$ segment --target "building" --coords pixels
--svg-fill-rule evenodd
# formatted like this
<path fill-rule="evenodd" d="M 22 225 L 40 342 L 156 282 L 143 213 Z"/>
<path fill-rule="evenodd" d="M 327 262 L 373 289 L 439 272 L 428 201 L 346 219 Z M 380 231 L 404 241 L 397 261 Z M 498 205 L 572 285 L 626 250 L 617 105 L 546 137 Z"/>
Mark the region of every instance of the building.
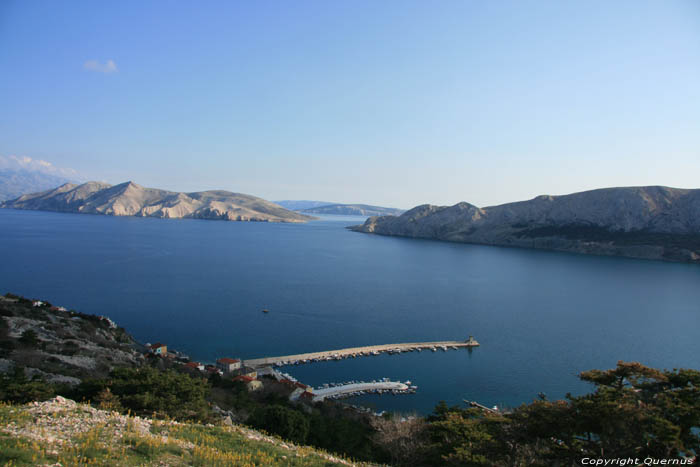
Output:
<path fill-rule="evenodd" d="M 251 378 L 256 379 L 258 378 L 258 373 L 256 369 L 250 367 L 242 366 L 237 370 L 236 369 L 236 373 L 237 377 L 239 375 L 251 377 Z"/>
<path fill-rule="evenodd" d="M 233 381 L 239 381 L 245 383 L 247 388 L 250 392 L 259 390 L 263 388 L 263 383 L 260 381 L 250 377 L 241 375 L 233 378 Z"/>
<path fill-rule="evenodd" d="M 241 368 L 241 361 L 238 359 L 225 358 L 221 358 L 216 361 L 216 367 L 223 371 L 225 373 L 229 373 Z"/>
<path fill-rule="evenodd" d="M 212 365 L 206 365 L 205 367 L 205 371 L 210 375 L 216 374 L 221 375 L 223 375 L 223 371 L 220 369 Z"/>
<path fill-rule="evenodd" d="M 167 356 L 167 346 L 164 344 L 158 342 L 158 343 L 153 344 L 148 346 L 149 347 L 149 351 L 154 354 L 163 356 Z"/>
<path fill-rule="evenodd" d="M 187 368 L 194 370 L 204 371 L 205 369 L 204 365 L 198 362 L 188 362 L 183 365 Z"/>

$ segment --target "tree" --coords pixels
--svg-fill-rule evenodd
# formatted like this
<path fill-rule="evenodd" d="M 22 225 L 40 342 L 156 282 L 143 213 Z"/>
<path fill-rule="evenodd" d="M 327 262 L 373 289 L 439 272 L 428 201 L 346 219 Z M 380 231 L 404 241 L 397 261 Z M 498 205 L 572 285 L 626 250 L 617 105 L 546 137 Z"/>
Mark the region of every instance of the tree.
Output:
<path fill-rule="evenodd" d="M 41 401 L 49 399 L 56 395 L 56 386 L 46 382 L 37 376 L 30 380 L 26 377 L 24 369 L 19 366 L 15 366 L 11 374 L 0 375 L 0 400 L 9 402 L 22 404 L 33 401 Z"/>
<path fill-rule="evenodd" d="M 141 415 L 148 415 L 167 416 L 179 419 L 192 419 L 203 420 L 207 418 L 209 411 L 206 399 L 209 389 L 206 380 L 192 377 L 186 374 L 176 372 L 172 370 L 161 371 L 147 366 L 139 368 L 118 368 L 110 372 L 109 378 L 101 379 L 85 380 L 76 389 L 76 394 L 83 399 L 94 400 L 106 389 L 119 398 L 120 403 L 124 408 Z"/>
<path fill-rule="evenodd" d="M 285 439 L 301 444 L 306 443 L 310 428 L 310 421 L 301 413 L 292 409 L 278 405 L 259 407 L 253 413 L 249 422 L 254 427 L 263 429 L 269 432 L 277 434 Z"/>
<path fill-rule="evenodd" d="M 575 397 L 568 395 L 566 400 L 553 402 L 542 400 L 523 405 L 510 413 L 499 415 L 472 409 L 449 408 L 442 402 L 428 418 L 429 443 L 426 447 L 426 464 L 483 465 L 573 465 L 582 457 L 596 457 L 679 458 L 700 453 L 700 371 L 686 369 L 663 371 L 647 367 L 639 363 L 619 361 L 615 369 L 581 372 L 580 379 L 595 384 L 595 392 Z"/>
<path fill-rule="evenodd" d="M 34 330 L 28 329 L 23 331 L 20 338 L 19 337 L 19 342 L 27 346 L 32 347 L 36 347 L 40 342 L 37 334 Z"/>

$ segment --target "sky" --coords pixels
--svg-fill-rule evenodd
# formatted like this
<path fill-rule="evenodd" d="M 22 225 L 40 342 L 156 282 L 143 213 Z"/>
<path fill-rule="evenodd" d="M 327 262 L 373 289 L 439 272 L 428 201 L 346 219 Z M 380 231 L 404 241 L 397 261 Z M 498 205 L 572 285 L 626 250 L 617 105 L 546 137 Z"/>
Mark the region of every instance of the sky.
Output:
<path fill-rule="evenodd" d="M 131 180 L 142 185 L 180 191 L 223 189 L 256 195 L 270 200 L 299 199 L 362 203 L 407 208 L 424 203 L 450 205 L 463 200 L 481 206 L 611 186 L 662 185 L 697 189 L 700 172 L 700 1 L 561 1 L 262 1 L 122 1 L 116 2 L 7 0 L 0 2 L 0 156 L 27 157 L 82 174 L 85 178 L 116 183 Z"/>

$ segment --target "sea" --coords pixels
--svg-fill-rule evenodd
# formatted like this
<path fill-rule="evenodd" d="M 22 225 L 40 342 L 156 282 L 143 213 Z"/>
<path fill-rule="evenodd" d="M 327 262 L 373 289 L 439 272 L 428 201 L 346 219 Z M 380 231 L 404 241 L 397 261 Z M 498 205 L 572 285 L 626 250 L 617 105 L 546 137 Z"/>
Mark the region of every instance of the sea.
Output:
<path fill-rule="evenodd" d="M 0 209 L 0 293 L 12 292 L 76 310 L 110 317 L 142 343 L 161 342 L 201 362 L 213 362 L 217 357 L 254 358 L 389 343 L 467 339 L 471 335 L 482 344 L 473 350 L 427 351 L 330 361 L 282 368 L 302 382 L 316 387 L 325 383 L 382 379 L 410 381 L 419 388 L 411 395 L 367 395 L 346 402 L 376 409 L 428 415 L 439 401 L 464 407 L 465 399 L 489 406 L 512 407 L 535 400 L 541 392 L 551 399 L 589 392 L 593 386 L 578 379 L 580 371 L 614 368 L 618 360 L 635 361 L 658 368 L 700 368 L 700 266 L 695 265 L 389 237 L 352 232 L 345 227 L 363 222 L 365 218 L 329 216 L 304 224 L 250 223 L 221 221 L 119 217 Z"/>

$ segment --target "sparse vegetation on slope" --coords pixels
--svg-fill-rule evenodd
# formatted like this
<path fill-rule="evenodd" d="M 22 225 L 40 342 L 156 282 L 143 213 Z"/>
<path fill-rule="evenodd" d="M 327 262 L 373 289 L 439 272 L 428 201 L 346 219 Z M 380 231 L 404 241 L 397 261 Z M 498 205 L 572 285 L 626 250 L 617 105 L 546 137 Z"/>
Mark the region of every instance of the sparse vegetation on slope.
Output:
<path fill-rule="evenodd" d="M 22 405 L 0 405 L 0 463 L 7 466 L 52 465 L 70 466 L 91 465 L 116 466 L 147 466 L 151 465 L 186 466 L 336 466 L 357 464 L 312 448 L 295 445 L 256 431 L 238 426 L 220 426 L 178 422 L 171 420 L 158 420 L 106 411 L 59 397 L 50 400 Z"/>

